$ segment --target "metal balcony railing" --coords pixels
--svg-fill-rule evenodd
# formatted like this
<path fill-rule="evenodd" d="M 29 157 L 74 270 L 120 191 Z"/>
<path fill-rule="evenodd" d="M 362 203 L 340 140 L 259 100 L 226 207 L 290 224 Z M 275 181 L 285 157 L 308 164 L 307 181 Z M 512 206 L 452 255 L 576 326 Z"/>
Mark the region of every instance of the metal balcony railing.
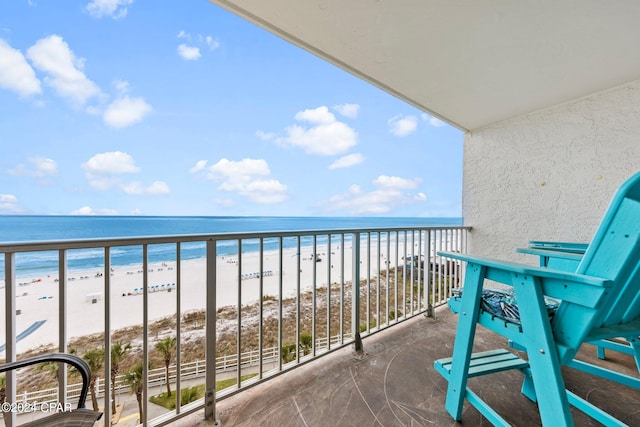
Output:
<path fill-rule="evenodd" d="M 8 362 L 17 359 L 46 333 L 47 342 L 55 341 L 53 351 L 68 352 L 70 339 L 85 334 L 101 333 L 100 348 L 111 349 L 122 326 L 132 328 L 130 317 L 136 320 L 141 336 L 132 346 L 143 367 L 149 367 L 150 357 L 160 339 L 172 336 L 176 339 L 168 378 L 176 395 L 176 409 L 150 420 L 148 408 L 149 387 L 165 383 L 165 367 L 155 366 L 142 370 L 143 425 L 164 425 L 203 408 L 206 417 L 216 419 L 216 401 L 349 344 L 362 351 L 362 338 L 421 313 L 432 314 L 433 307 L 443 304 L 461 280 L 459 263 L 435 255 L 440 250 L 466 252 L 468 227 L 428 227 L 416 228 L 355 229 L 123 238 L 0 244 L 0 264 L 4 271 L 4 347 L 0 349 Z M 30 310 L 20 297 L 31 289 L 46 289 L 45 304 L 55 305 L 56 314 L 33 324 L 23 310 Z M 201 374 L 205 385 L 205 398 L 185 406 L 179 401 L 183 383 Z M 36 399 L 35 391 L 21 389 L 21 372 L 8 374 L 5 383 L 7 402 Z M 77 386 L 69 384 L 64 366 L 60 371 L 56 399 L 63 403 L 73 400 Z M 112 391 L 102 376 L 98 392 L 104 412 L 103 421 L 111 418 Z M 216 376 L 223 372 L 235 374 L 235 385 L 216 393 Z M 201 360 L 186 360 L 186 350 L 198 338 L 205 350 Z M 91 257 L 91 273 L 70 269 L 68 261 Z M 110 351 L 105 351 L 102 372 L 110 372 L 113 365 Z M 27 271 L 47 275 L 48 286 L 28 275 Z M 162 318 L 172 320 L 161 332 L 154 322 Z M 38 399 L 52 399 L 54 393 L 41 391 Z M 121 263 L 124 252 L 138 261 Z M 124 388 L 121 375 L 117 380 L 116 394 Z M 243 382 L 243 375 L 250 370 L 256 376 Z M 13 413 L 7 422 L 14 426 L 17 418 Z"/>

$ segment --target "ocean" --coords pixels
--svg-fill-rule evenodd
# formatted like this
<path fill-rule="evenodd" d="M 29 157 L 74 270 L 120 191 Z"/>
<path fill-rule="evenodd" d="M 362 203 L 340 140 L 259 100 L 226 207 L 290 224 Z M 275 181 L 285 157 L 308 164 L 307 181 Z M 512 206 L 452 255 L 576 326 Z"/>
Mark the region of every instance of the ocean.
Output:
<path fill-rule="evenodd" d="M 258 216 L 236 217 L 232 216 L 202 217 L 124 216 L 0 216 L 0 243 L 31 241 L 35 242 L 104 238 L 163 236 L 243 232 L 263 232 L 363 228 L 419 227 L 432 226 L 462 226 L 462 218 L 403 218 L 381 217 L 262 217 Z M 21 276 L 35 276 L 42 274 L 55 273 L 57 269 L 58 255 L 55 251 L 16 254 L 16 275 Z M 69 270 L 88 270 L 104 266 L 102 249 L 68 250 L 67 261 Z M 115 247 L 111 252 L 111 263 L 114 267 L 141 264 L 141 248 L 137 247 Z M 175 260 L 175 245 L 154 245 L 149 247 L 149 263 L 157 263 Z M 181 245 L 181 259 L 192 259 L 205 257 L 204 243 L 186 243 Z M 218 255 L 237 255 L 238 247 L 234 242 L 221 242 L 218 247 Z M 248 241 L 243 247 L 243 252 L 259 251 L 259 243 Z M 277 240 L 264 239 L 264 250 L 277 249 Z M 4 255 L 0 254 L 0 277 L 4 277 Z M 292 247 L 298 243 L 293 239 L 285 239 L 284 247 Z M 312 237 L 301 239 L 301 246 L 312 245 Z M 318 238 L 318 244 L 323 244 L 322 240 Z"/>

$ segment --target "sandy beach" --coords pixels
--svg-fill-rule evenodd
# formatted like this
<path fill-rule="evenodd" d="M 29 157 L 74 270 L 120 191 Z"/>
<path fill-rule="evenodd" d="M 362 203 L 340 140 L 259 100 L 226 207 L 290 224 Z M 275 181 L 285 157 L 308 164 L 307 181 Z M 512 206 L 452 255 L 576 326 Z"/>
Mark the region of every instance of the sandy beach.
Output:
<path fill-rule="evenodd" d="M 259 300 L 260 270 L 265 272 L 262 278 L 263 295 L 278 296 L 280 277 L 283 283 L 283 297 L 294 296 L 297 288 L 298 259 L 300 259 L 300 283 L 303 291 L 314 286 L 326 287 L 328 274 L 332 283 L 340 283 L 344 271 L 344 282 L 350 281 L 352 273 L 352 251 L 350 246 L 343 248 L 333 243 L 331 248 L 318 246 L 315 259 L 312 247 L 303 247 L 299 258 L 296 249 L 283 250 L 281 269 L 278 251 L 264 251 L 261 270 L 259 252 L 244 253 L 240 262 L 237 256 L 217 257 L 217 308 L 238 304 L 238 291 L 240 286 L 242 306 Z M 58 344 L 59 281 L 56 275 L 34 277 L 18 277 L 16 289 L 16 333 L 19 338 L 18 353 L 49 343 Z M 67 281 L 67 335 L 69 339 L 104 331 L 105 295 L 104 271 L 94 269 L 89 271 L 69 271 Z M 110 273 L 111 331 L 143 323 L 143 271 L 141 266 L 115 267 Z M 148 265 L 149 305 L 149 321 L 176 314 L 177 268 L 175 261 Z M 181 261 L 181 313 L 205 309 L 206 283 L 206 259 Z M 388 261 L 392 267 L 396 265 L 396 253 L 394 241 L 389 246 L 383 241 L 379 256 L 376 242 L 371 243 L 371 276 L 376 276 L 379 257 L 381 269 L 385 269 Z M 367 260 L 367 247 L 363 244 L 361 255 L 361 278 L 366 278 L 369 267 Z M 398 260 L 401 266 L 405 247 L 400 244 Z M 3 288 L 0 292 L 0 307 L 5 307 L 5 294 Z M 0 325 L 0 342 L 4 342 L 5 322 Z M 4 288 L 4 281 L 0 281 L 0 287 Z"/>

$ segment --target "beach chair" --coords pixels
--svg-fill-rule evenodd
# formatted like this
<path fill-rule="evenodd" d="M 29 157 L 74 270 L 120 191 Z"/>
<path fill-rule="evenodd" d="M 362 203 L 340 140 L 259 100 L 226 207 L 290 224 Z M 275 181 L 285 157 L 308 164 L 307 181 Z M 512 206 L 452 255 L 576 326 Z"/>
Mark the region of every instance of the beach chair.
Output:
<path fill-rule="evenodd" d="M 530 255 L 539 256 L 539 266 L 549 268 L 575 272 L 589 244 L 581 243 L 559 242 L 547 241 L 534 241 L 529 242 L 528 247 L 515 249 L 517 252 Z M 607 349 L 633 356 L 639 373 L 640 373 L 640 342 L 638 337 L 634 337 L 630 340 L 618 337 L 619 338 L 601 340 L 590 343 L 596 347 L 596 353 L 598 358 L 603 360 L 606 359 L 606 349 Z"/>
<path fill-rule="evenodd" d="M 54 353 L 27 358 L 19 361 L 7 363 L 0 365 L 0 373 L 14 370 L 28 366 L 48 362 L 60 362 L 68 364 L 76 368 L 81 375 L 82 379 L 82 387 L 76 409 L 69 411 L 57 412 L 42 418 L 21 425 L 21 427 L 34 427 L 39 426 L 54 427 L 58 426 L 77 427 L 88 427 L 93 426 L 95 422 L 101 418 L 102 414 L 101 412 L 85 409 L 85 403 L 89 389 L 89 384 L 91 376 L 90 368 L 84 360 L 76 355 L 60 353 Z"/>
<path fill-rule="evenodd" d="M 444 252 L 439 255 L 466 262 L 465 282 L 461 297 L 451 297 L 448 304 L 459 316 L 452 357 L 435 361 L 434 366 L 448 381 L 445 408 L 455 420 L 460 421 L 465 398 L 495 425 L 509 425 L 505 419 L 467 387 L 468 378 L 514 369 L 524 373 L 523 394 L 537 403 L 542 423 L 548 426 L 573 425 L 569 403 L 605 425 L 623 425 L 617 419 L 565 389 L 561 365 L 576 366 L 586 363 L 573 360 L 582 343 L 617 337 L 632 339 L 640 334 L 640 173 L 636 173 L 618 189 L 599 227 L 574 272 L 512 263 L 480 257 Z M 527 353 L 526 361 L 504 348 L 473 354 L 472 349 L 477 323 L 505 337 Z M 483 285 L 486 280 L 501 283 L 509 290 L 509 298 L 496 306 L 483 298 Z M 596 369 L 599 375 L 640 390 L 640 379 L 588 365 L 581 368 L 589 373 Z"/>

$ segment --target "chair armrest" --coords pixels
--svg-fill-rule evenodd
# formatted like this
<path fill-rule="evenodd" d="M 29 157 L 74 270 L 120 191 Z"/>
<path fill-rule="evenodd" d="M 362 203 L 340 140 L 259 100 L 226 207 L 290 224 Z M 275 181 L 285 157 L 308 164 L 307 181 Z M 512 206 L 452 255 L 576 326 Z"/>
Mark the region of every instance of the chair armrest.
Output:
<path fill-rule="evenodd" d="M 61 362 L 71 365 L 79 371 L 82 377 L 83 386 L 79 397 L 78 406 L 79 409 L 84 407 L 88 392 L 91 373 L 89 366 L 81 357 L 72 354 L 60 353 L 52 353 L 50 354 L 40 355 L 13 362 L 5 363 L 0 366 L 0 373 L 17 369 L 36 364 L 47 362 Z"/>
<path fill-rule="evenodd" d="M 530 255 L 534 255 L 542 257 L 547 257 L 551 258 L 564 259 L 578 262 L 582 260 L 583 254 L 581 253 L 562 250 L 557 250 L 554 248 L 549 248 L 529 247 L 527 248 L 517 248 L 516 252 Z"/>
<path fill-rule="evenodd" d="M 526 275 L 542 279 L 543 291 L 545 295 L 589 307 L 593 307 L 597 304 L 605 289 L 612 286 L 611 280 L 564 271 L 510 262 L 489 258 L 451 252 L 437 252 L 440 256 L 478 265 L 487 268 L 486 279 L 512 286 L 514 274 Z"/>
<path fill-rule="evenodd" d="M 533 241 L 529 241 L 529 248 L 541 249 L 545 249 L 552 250 L 560 252 L 566 252 L 580 254 L 584 254 L 588 247 L 588 243 L 565 242 L 545 241 L 531 240 Z"/>

